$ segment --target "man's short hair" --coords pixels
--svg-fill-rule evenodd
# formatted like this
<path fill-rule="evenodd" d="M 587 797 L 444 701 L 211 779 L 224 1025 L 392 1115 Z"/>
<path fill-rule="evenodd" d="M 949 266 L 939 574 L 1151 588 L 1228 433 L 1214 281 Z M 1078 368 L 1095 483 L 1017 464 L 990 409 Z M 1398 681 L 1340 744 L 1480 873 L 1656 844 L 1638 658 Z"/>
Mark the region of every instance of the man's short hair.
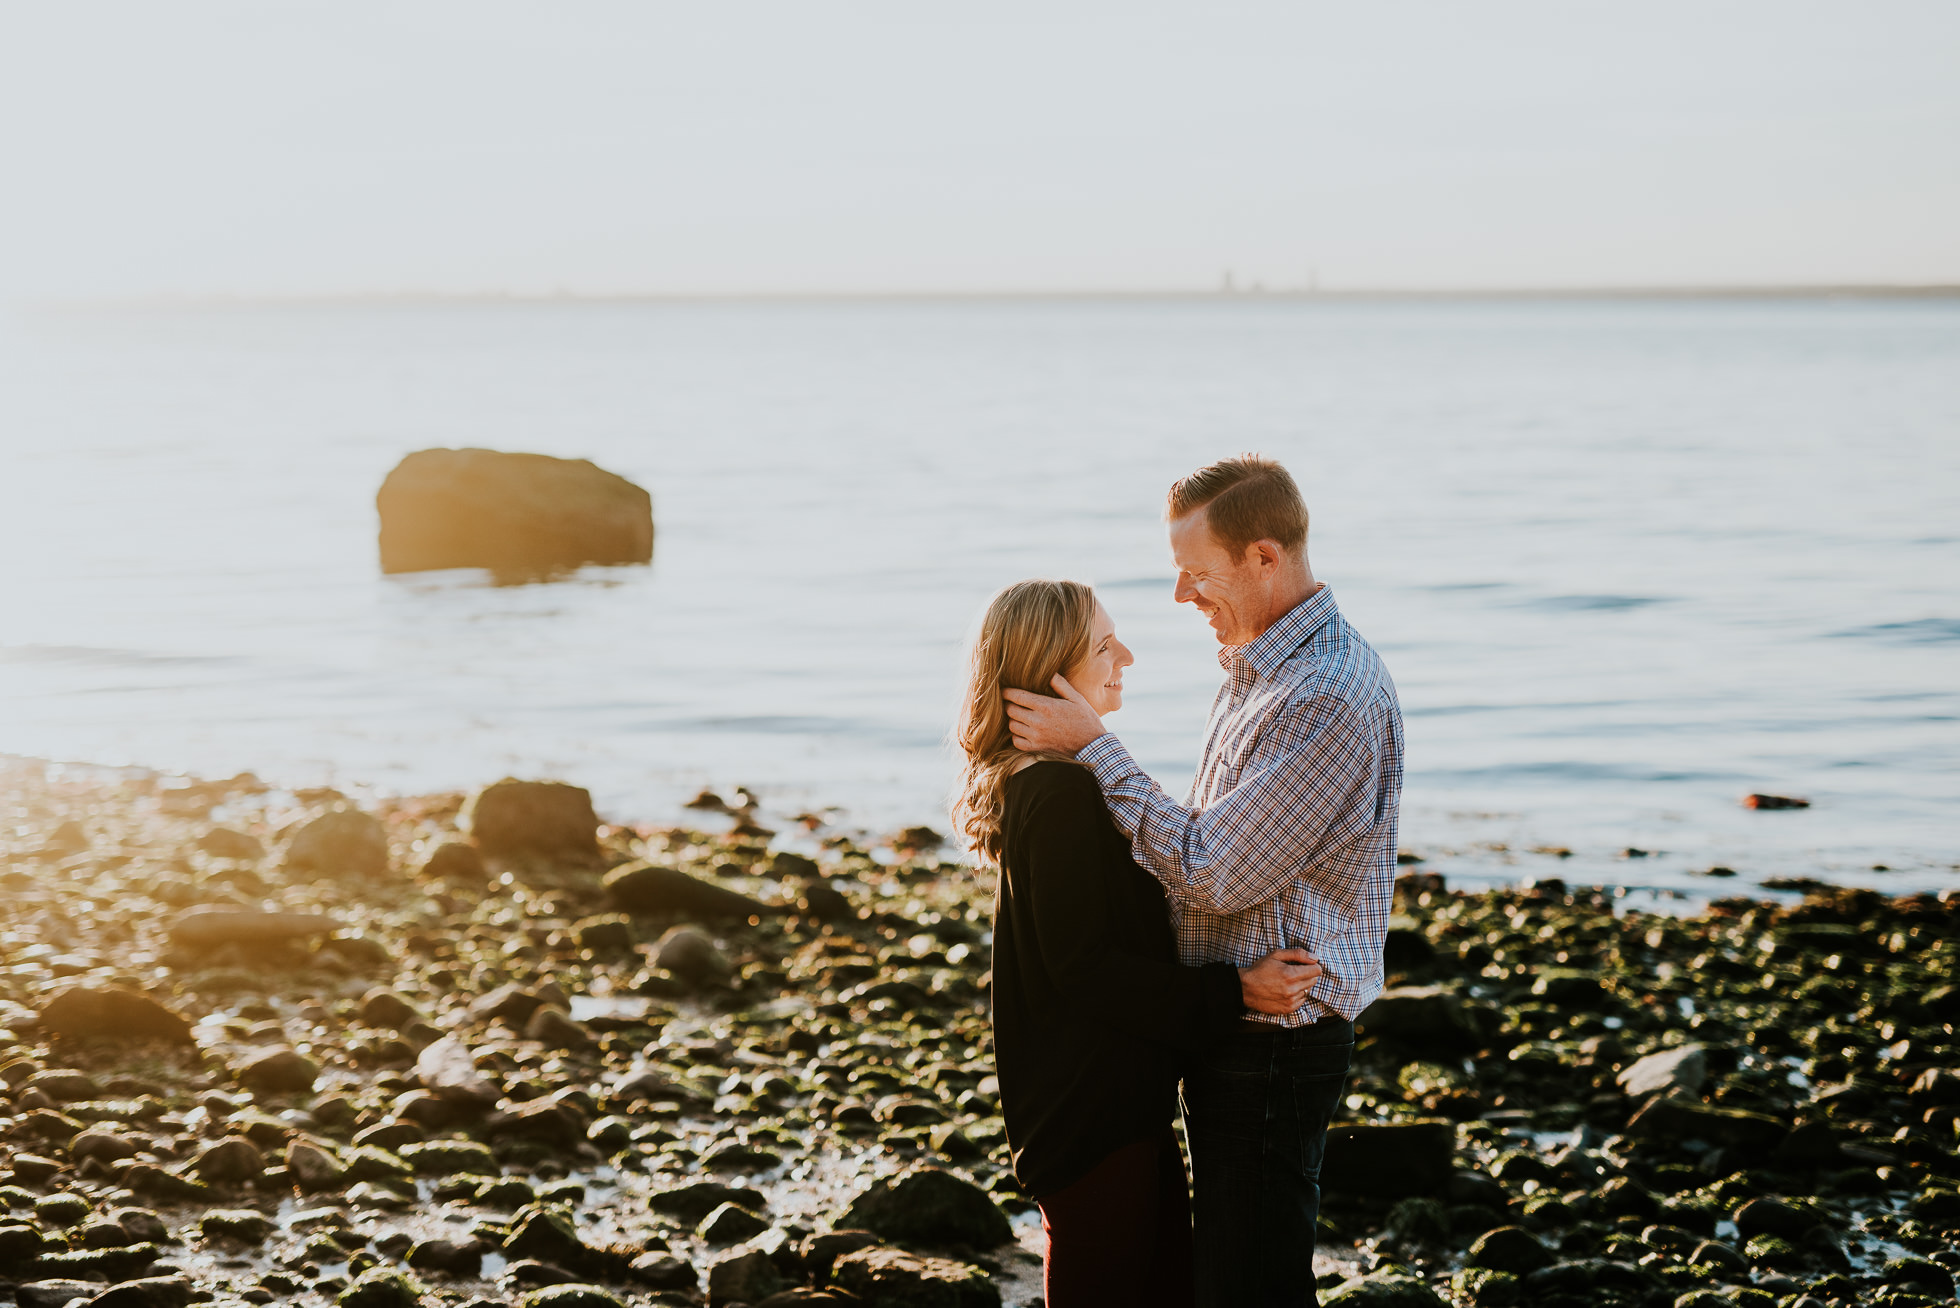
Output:
<path fill-rule="evenodd" d="M 1272 540 L 1288 553 L 1302 555 L 1308 532 L 1308 512 L 1295 481 L 1279 462 L 1254 454 L 1245 454 L 1201 468 L 1176 481 L 1167 495 L 1166 517 L 1174 521 L 1206 508 L 1210 530 L 1219 542 L 1240 558 L 1254 541 Z"/>

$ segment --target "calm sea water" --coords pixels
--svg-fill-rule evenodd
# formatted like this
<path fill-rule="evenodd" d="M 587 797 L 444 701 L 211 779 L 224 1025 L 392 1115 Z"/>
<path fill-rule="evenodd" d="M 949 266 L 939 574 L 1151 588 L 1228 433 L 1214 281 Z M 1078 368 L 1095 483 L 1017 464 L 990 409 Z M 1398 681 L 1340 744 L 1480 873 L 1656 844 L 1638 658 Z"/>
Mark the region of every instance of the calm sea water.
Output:
<path fill-rule="evenodd" d="M 848 823 L 943 822 L 948 726 L 962 638 L 995 587 L 1035 573 L 1096 582 L 1138 658 L 1127 708 L 1110 722 L 1167 783 L 1185 784 L 1218 670 L 1204 622 L 1175 604 L 1157 510 L 1166 484 L 1196 464 L 1249 447 L 1283 457 L 1307 491 L 1315 569 L 1391 665 L 1409 721 L 1406 843 L 1462 878 L 1540 875 L 1719 891 L 1694 870 L 1817 876 L 1906 888 L 1960 883 L 1960 301 L 1287 302 L 1216 301 L 363 305 L 27 313 L 0 328 L 0 753 L 404 790 L 465 786 L 504 774 L 564 776 L 591 787 L 614 817 L 660 819 L 699 785 L 751 784 L 777 813 L 834 805 Z M 404 452 L 450 444 L 587 456 L 651 489 L 659 534 L 651 568 L 593 569 L 558 584 L 498 589 L 473 572 L 384 579 L 376 568 L 374 489 Z M 1749 813 L 1737 801 L 1756 789 L 1811 798 L 1804 813 Z"/>

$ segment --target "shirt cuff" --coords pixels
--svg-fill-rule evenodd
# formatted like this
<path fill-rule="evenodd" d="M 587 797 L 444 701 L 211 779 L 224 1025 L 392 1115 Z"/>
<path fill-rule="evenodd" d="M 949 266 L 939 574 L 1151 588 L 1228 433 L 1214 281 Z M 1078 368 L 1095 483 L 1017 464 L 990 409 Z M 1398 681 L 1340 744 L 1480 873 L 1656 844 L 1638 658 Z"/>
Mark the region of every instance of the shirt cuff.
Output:
<path fill-rule="evenodd" d="M 1076 760 L 1089 767 L 1105 790 L 1124 778 L 1142 771 L 1115 734 L 1105 732 L 1077 753 Z"/>

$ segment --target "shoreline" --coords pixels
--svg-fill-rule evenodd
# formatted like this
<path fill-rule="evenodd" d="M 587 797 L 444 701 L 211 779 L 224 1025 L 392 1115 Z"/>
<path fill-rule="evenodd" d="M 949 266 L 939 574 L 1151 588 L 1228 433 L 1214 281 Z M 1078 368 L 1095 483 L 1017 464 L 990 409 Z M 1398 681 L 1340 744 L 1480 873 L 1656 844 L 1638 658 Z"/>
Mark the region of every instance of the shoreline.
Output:
<path fill-rule="evenodd" d="M 70 769 L 0 771 L 0 1276 L 24 1288 L 99 1276 L 133 1289 L 102 1308 L 164 1308 L 182 1293 L 216 1301 L 489 1306 L 543 1293 L 529 1308 L 701 1303 L 822 1284 L 898 1304 L 896 1285 L 1023 1303 L 1039 1287 L 1027 1200 L 1005 1168 L 985 1006 L 989 888 L 921 834 L 821 839 L 817 858 L 685 824 L 599 826 L 558 790 L 369 800 L 369 813 L 304 791 L 254 826 L 245 813 L 253 780 L 167 786 Z M 1328 1288 L 1368 1276 L 1351 1299 L 1420 1281 L 1440 1303 L 1671 1303 L 1698 1290 L 1907 1306 L 1960 1229 L 1960 898 L 1824 888 L 1797 904 L 1720 898 L 1687 918 L 1641 911 L 1596 888 L 1539 886 L 1463 892 L 1416 864 L 1399 880 L 1387 994 L 1364 1017 L 1347 1107 L 1332 1137 L 1323 1254 Z M 185 1038 L 130 1042 L 130 1022 L 93 1028 L 52 1002 L 73 991 L 121 989 L 182 1020 Z M 23 1308 L 67 1303 L 58 1287 L 22 1296 Z"/>

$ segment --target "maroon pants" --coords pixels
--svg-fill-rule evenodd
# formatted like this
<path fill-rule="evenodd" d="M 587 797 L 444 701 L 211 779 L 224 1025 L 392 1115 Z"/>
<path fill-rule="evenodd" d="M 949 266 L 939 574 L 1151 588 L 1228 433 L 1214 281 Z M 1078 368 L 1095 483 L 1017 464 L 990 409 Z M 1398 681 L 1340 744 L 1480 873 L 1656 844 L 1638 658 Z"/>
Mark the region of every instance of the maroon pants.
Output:
<path fill-rule="evenodd" d="M 1100 1308 L 1118 1304 L 1140 1308 L 1193 1308 L 1194 1286 L 1191 1223 L 1187 1178 L 1173 1129 L 1167 1127 L 1160 1135 L 1117 1149 L 1074 1184 L 1038 1200 L 1049 1245 L 1045 1269 L 1046 1308 Z"/>

